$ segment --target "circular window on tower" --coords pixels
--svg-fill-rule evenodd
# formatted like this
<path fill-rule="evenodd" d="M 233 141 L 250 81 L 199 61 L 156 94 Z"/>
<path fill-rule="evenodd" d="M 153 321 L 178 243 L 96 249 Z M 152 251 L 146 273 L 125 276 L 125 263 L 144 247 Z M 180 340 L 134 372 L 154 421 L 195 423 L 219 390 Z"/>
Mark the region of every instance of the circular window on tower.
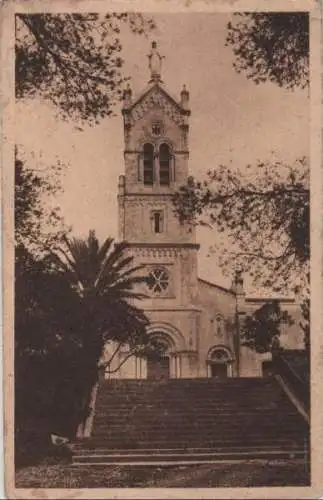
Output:
<path fill-rule="evenodd" d="M 167 290 L 169 286 L 169 275 L 165 268 L 160 267 L 156 267 L 149 272 L 147 283 L 148 287 L 150 291 L 157 295 L 161 294 Z"/>

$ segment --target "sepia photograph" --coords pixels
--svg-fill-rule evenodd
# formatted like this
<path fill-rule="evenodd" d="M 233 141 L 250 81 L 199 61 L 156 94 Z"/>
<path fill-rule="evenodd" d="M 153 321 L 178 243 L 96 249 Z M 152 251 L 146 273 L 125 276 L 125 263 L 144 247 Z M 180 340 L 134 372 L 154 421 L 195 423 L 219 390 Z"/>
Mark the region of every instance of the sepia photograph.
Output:
<path fill-rule="evenodd" d="M 79 490 L 139 488 L 163 488 L 252 488 L 311 487 L 311 396 L 310 172 L 311 166 L 310 11 L 178 11 L 77 11 L 64 12 L 16 10 L 14 17 L 14 68 L 15 72 L 13 197 L 14 313 L 12 337 L 14 386 L 13 443 L 14 487 L 18 489 L 58 489 Z"/>

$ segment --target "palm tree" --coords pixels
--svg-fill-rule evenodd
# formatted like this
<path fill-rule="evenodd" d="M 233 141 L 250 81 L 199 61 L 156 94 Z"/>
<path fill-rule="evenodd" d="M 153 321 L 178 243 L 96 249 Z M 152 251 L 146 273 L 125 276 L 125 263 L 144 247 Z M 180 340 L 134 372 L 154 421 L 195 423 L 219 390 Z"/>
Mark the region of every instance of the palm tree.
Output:
<path fill-rule="evenodd" d="M 126 343 L 130 348 L 130 353 L 143 353 L 145 348 L 149 345 L 150 340 L 146 330 L 148 319 L 142 311 L 134 305 L 134 301 L 144 297 L 136 285 L 148 279 L 142 274 L 143 266 L 134 266 L 133 257 L 126 254 L 126 243 L 115 243 L 112 238 L 107 238 L 101 246 L 94 231 L 90 231 L 87 239 L 65 238 L 65 245 L 53 255 L 54 261 L 59 270 L 63 271 L 78 299 L 77 311 L 74 304 L 72 315 L 69 322 L 70 333 L 77 336 L 78 342 L 77 359 L 73 360 L 75 375 L 78 379 L 79 391 L 79 418 L 86 418 L 87 407 L 92 389 L 98 379 L 100 363 L 105 344 L 109 341 L 117 342 L 118 348 Z"/>

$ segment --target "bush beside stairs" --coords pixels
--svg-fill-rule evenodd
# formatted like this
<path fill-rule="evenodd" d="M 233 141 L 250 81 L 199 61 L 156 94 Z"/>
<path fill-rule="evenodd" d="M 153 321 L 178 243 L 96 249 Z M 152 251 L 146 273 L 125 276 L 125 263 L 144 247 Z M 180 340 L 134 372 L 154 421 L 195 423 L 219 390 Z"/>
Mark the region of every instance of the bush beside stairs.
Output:
<path fill-rule="evenodd" d="M 309 435 L 308 424 L 289 399 L 274 377 L 262 378 L 194 379 L 173 379 L 161 382 L 148 380 L 101 380 L 98 391 L 91 437 L 73 444 L 73 465 L 140 464 L 162 465 L 167 464 L 208 463 L 227 460 L 265 459 L 270 460 L 297 458 L 304 459 L 309 446 L 308 441 Z"/>

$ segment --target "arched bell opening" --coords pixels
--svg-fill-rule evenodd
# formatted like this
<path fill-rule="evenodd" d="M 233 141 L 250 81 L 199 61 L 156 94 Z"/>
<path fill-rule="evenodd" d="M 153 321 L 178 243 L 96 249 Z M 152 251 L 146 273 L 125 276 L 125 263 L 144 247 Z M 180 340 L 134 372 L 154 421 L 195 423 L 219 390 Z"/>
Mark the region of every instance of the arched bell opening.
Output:
<path fill-rule="evenodd" d="M 151 186 L 153 185 L 154 181 L 154 148 L 153 144 L 149 143 L 145 143 L 143 149 L 143 179 L 144 185 Z"/>
<path fill-rule="evenodd" d="M 171 177 L 171 151 L 169 145 L 165 143 L 164 143 L 160 145 L 159 154 L 159 182 L 161 186 L 168 186 L 170 185 Z"/>

